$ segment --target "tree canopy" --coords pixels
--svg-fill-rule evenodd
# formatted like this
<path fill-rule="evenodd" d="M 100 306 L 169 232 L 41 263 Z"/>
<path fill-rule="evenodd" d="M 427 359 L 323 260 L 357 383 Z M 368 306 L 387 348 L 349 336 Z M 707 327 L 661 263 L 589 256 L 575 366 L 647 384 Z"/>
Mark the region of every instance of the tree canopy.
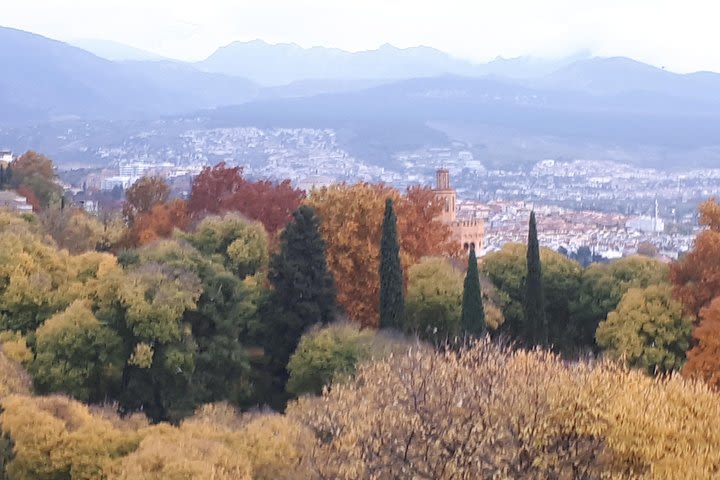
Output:
<path fill-rule="evenodd" d="M 683 306 L 672 298 L 672 288 L 667 284 L 655 285 L 642 289 L 634 288 L 627 291 L 614 311 L 610 312 L 606 320 L 600 322 L 596 335 L 598 345 L 615 358 L 622 359 L 632 366 L 641 368 L 651 373 L 665 373 L 676 370 L 680 370 L 685 362 L 686 352 L 689 347 L 693 318 L 683 311 Z"/>
<path fill-rule="evenodd" d="M 540 259 L 542 263 L 542 279 L 546 302 L 546 311 L 549 327 L 550 343 L 561 348 L 573 345 L 573 323 L 571 313 L 571 306 L 579 288 L 582 270 L 578 263 L 552 250 L 540 247 Z M 505 320 L 503 328 L 508 333 L 517 338 L 525 321 L 524 306 L 527 247 L 521 244 L 506 244 L 500 251 L 491 253 L 485 256 L 481 265 L 482 272 L 489 278 L 498 290 L 498 301 Z"/>
<path fill-rule="evenodd" d="M 441 257 L 427 257 L 411 267 L 408 273 L 408 289 L 406 305 L 407 310 L 405 328 L 407 332 L 419 335 L 422 338 L 439 343 L 445 342 L 459 335 L 461 326 L 460 320 L 463 289 L 463 274 L 456 270 L 449 261 Z"/>
<path fill-rule="evenodd" d="M 188 212 L 194 218 L 201 218 L 206 215 L 215 215 L 227 212 L 237 212 L 250 219 L 261 222 L 269 234 L 274 235 L 289 222 L 292 213 L 300 204 L 304 197 L 304 192 L 293 188 L 289 180 L 278 183 L 274 183 L 266 180 L 251 182 L 243 178 L 241 167 L 227 167 L 223 162 L 213 167 L 207 167 L 193 180 L 191 194 L 188 204 Z"/>
<path fill-rule="evenodd" d="M 48 157 L 31 150 L 26 152 L 10 163 L 9 167 L 12 173 L 8 183 L 12 187 L 18 190 L 20 194 L 25 195 L 36 210 L 47 208 L 54 204 L 59 204 L 64 191 L 57 182 L 53 163 Z"/>
<path fill-rule="evenodd" d="M 353 185 L 340 184 L 315 190 L 306 202 L 316 210 L 321 220 L 321 232 L 326 244 L 326 254 L 329 267 L 336 281 L 338 292 L 338 302 L 350 318 L 364 326 L 378 327 L 380 285 L 377 266 L 379 266 L 381 230 L 385 207 L 385 200 L 389 197 L 393 199 L 396 214 L 401 263 L 404 273 L 424 256 L 448 254 L 456 250 L 450 239 L 450 229 L 435 218 L 441 208 L 430 189 L 411 188 L 405 196 L 388 186 L 360 183 Z"/>
<path fill-rule="evenodd" d="M 582 272 L 582 277 L 575 297 L 571 306 L 575 333 L 578 345 L 595 346 L 595 333 L 600 322 L 605 319 L 610 312 L 616 309 L 625 293 L 632 288 L 646 288 L 650 286 L 667 283 L 668 267 L 658 261 L 640 256 L 632 256 L 619 259 L 606 264 L 593 264 Z"/>
<path fill-rule="evenodd" d="M 706 228 L 697 235 L 693 249 L 672 265 L 670 272 L 670 279 L 675 288 L 675 294 L 691 313 L 698 316 L 703 308 L 709 305 L 716 296 L 720 295 L 720 205 L 712 198 L 699 207 L 700 214 L 699 223 Z"/>

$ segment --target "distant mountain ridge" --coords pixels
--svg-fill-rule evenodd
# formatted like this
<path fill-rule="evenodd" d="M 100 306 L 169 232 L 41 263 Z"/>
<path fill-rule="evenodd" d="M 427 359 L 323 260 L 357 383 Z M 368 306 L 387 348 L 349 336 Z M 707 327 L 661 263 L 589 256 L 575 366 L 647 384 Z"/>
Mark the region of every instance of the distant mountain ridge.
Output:
<path fill-rule="evenodd" d="M 544 60 L 532 57 L 520 57 L 512 59 L 498 58 L 486 64 L 480 64 L 457 58 L 439 50 L 425 46 L 399 48 L 389 44 L 385 44 L 374 50 L 351 52 L 334 48 L 319 47 L 303 48 L 295 44 L 268 44 L 260 39 L 247 42 L 234 42 L 218 49 L 208 58 L 195 64 L 199 69 L 209 72 L 247 77 L 260 84 L 270 86 L 283 85 L 302 80 L 317 79 L 402 79 L 420 77 L 428 77 L 450 74 L 466 76 L 498 75 L 513 78 L 524 78 L 538 76 L 549 73 L 572 61 L 590 56 L 587 52 L 557 60 Z"/>
<path fill-rule="evenodd" d="M 178 113 L 204 108 L 241 103 L 257 96 L 257 86 L 248 80 L 198 71 L 190 65 L 172 62 L 112 62 L 65 43 L 16 29 L 0 28 L 0 63 L 7 69 L 0 77 L 0 110 L 10 113 L 0 117 L 0 122 L 25 121 L 40 121 L 60 117 L 111 118 L 130 118 L 138 116 Z"/>
<path fill-rule="evenodd" d="M 99 57 L 112 61 L 160 61 L 169 60 L 161 55 L 113 41 L 98 39 L 75 39 L 66 41 L 68 44 L 85 50 Z"/>
<path fill-rule="evenodd" d="M 720 100 L 720 74 L 709 72 L 700 72 L 688 74 L 678 74 L 624 57 L 615 57 L 603 58 L 595 57 L 574 62 L 559 69 L 534 83 L 535 86 L 588 92 L 597 95 L 614 95 L 632 92 L 647 92 L 675 97 L 715 100 Z"/>
<path fill-rule="evenodd" d="M 504 138 L 560 138 L 581 146 L 585 140 L 611 145 L 684 149 L 703 155 L 703 148 L 720 146 L 715 126 L 720 119 L 720 74 L 709 72 L 677 74 L 624 57 L 604 58 L 590 57 L 587 52 L 553 61 L 524 57 L 474 64 L 428 47 L 401 49 L 386 44 L 376 50 L 354 53 L 319 47 L 305 49 L 294 44 L 270 45 L 261 41 L 235 43 L 219 50 L 204 61 L 193 64 L 175 61 L 110 61 L 68 44 L 26 32 L 0 27 L 0 59 L 6 70 L 0 77 L 0 126 L 36 125 L 60 119 L 110 120 L 104 131 L 112 137 L 115 121 L 130 121 L 147 127 L 160 117 L 182 125 L 187 119 L 209 128 L 249 125 L 264 127 L 288 126 L 334 128 L 356 155 L 384 162 L 393 151 L 449 141 L 446 134 L 428 125 L 446 125 L 448 130 L 503 131 Z M 260 85 L 282 81 L 286 84 L 271 86 Z"/>

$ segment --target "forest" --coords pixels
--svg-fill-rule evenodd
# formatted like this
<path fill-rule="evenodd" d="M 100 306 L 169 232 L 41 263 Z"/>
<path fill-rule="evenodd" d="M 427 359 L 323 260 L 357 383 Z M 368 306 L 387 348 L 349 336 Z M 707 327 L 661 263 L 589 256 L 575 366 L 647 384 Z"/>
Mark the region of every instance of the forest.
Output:
<path fill-rule="evenodd" d="M 90 215 L 63 194 L 50 158 L 29 151 L 0 171 L 0 187 L 14 189 L 32 202 L 34 214 L 0 211 L 0 479 L 276 479 L 289 478 L 545 479 L 718 478 L 720 471 L 720 205 L 712 198 L 699 207 L 702 229 L 692 250 L 670 266 L 646 255 L 586 266 L 538 244 L 535 216 L 528 218 L 528 244 L 511 244 L 480 259 L 453 246 L 448 227 L 435 219 L 442 208 L 429 188 L 413 187 L 402 193 L 384 184 L 337 184 L 304 194 L 289 183 L 246 180 L 241 169 L 223 164 L 205 168 L 193 181 L 188 198 L 176 197 L 162 177 L 143 177 L 126 190 L 122 210 Z"/>

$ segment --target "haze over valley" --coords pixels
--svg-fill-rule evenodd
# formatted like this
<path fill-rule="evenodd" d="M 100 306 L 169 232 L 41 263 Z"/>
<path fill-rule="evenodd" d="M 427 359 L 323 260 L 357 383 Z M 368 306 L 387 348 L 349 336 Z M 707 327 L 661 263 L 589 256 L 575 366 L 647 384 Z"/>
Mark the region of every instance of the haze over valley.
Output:
<path fill-rule="evenodd" d="M 13 73 L 0 77 L 0 109 L 13 114 L 0 116 L 0 147 L 17 152 L 33 149 L 49 154 L 62 170 L 94 171 L 91 184 L 103 189 L 133 181 L 122 172 L 164 169 L 175 174 L 199 172 L 202 167 L 220 162 L 241 166 L 250 178 L 290 179 L 297 185 L 359 180 L 388 183 L 401 188 L 416 184 L 432 185 L 436 168 L 449 167 L 461 198 L 482 202 L 530 200 L 548 206 L 642 217 L 657 214 L 690 235 L 698 201 L 720 191 L 712 180 L 720 174 L 720 142 L 716 127 L 720 118 L 720 74 L 712 72 L 676 73 L 625 57 L 596 57 L 585 49 L 564 57 L 521 56 L 480 63 L 458 58 L 431 47 L 396 48 L 388 43 L 371 50 L 353 52 L 323 47 L 304 48 L 292 43 L 272 44 L 260 40 L 230 42 L 200 61 L 184 62 L 111 41 L 79 39 L 67 43 L 12 28 L 0 28 L 0 59 Z M 688 248 L 690 236 L 647 238 L 673 256 Z M 605 251 L 632 247 L 602 243 Z M 547 173 L 543 166 L 549 159 L 559 165 Z M 67 179 L 82 179 L 87 185 L 88 179 L 69 172 Z M 546 172 L 528 183 L 530 172 Z M 627 184 L 619 178 L 637 178 Z"/>
<path fill-rule="evenodd" d="M 146 59 L 153 55 L 116 45 L 111 53 L 98 42 L 79 43 L 115 60 L 111 61 L 74 46 L 22 31 L 2 27 L 0 31 L 0 58 L 13 72 L 0 78 L 0 108 L 13 114 L 0 116 L 0 144 L 19 151 L 33 143 L 64 162 L 81 161 L 101 165 L 98 148 L 120 145 L 130 137 L 153 129 L 153 122 L 178 123 L 192 119 L 209 128 L 247 126 L 301 128 L 331 128 L 339 133 L 342 146 L 369 163 L 390 166 L 392 154 L 411 148 L 446 145 L 460 140 L 487 151 L 483 161 L 506 168 L 522 168 L 558 154 L 571 158 L 594 158 L 664 168 L 719 165 L 715 124 L 720 112 L 720 74 L 709 72 L 678 74 L 622 57 L 597 58 L 586 52 L 553 61 L 530 57 L 499 59 L 481 65 L 461 60 L 429 47 L 399 49 L 386 44 L 376 50 L 355 53 L 320 47 L 305 49 L 293 44 L 271 45 L 261 41 L 235 42 L 220 48 L 208 58 L 196 63 Z M 69 131 L 88 128 L 83 138 L 75 138 Z M 535 146 L 519 152 L 510 145 L 525 143 Z M 109 136 L 94 133 L 111 130 Z"/>

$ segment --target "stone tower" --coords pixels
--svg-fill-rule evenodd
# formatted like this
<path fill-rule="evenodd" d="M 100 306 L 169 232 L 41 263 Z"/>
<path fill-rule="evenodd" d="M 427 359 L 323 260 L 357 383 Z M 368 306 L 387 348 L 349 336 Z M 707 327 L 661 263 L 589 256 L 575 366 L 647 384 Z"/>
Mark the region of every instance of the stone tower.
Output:
<path fill-rule="evenodd" d="M 450 180 L 449 171 L 446 169 L 439 169 L 436 173 L 436 183 L 435 196 L 445 205 L 438 219 L 445 223 L 450 224 L 456 220 L 456 192 L 450 186 Z"/>
<path fill-rule="evenodd" d="M 482 249 L 484 237 L 484 224 L 482 220 L 474 218 L 470 219 L 457 219 L 456 206 L 456 194 L 455 189 L 451 189 L 449 171 L 443 168 L 436 171 L 436 187 L 434 191 L 436 197 L 444 207 L 437 218 L 439 220 L 450 227 L 452 234 L 452 238 L 456 243 L 458 249 L 458 253 L 466 252 L 471 248 L 479 251 Z"/>

